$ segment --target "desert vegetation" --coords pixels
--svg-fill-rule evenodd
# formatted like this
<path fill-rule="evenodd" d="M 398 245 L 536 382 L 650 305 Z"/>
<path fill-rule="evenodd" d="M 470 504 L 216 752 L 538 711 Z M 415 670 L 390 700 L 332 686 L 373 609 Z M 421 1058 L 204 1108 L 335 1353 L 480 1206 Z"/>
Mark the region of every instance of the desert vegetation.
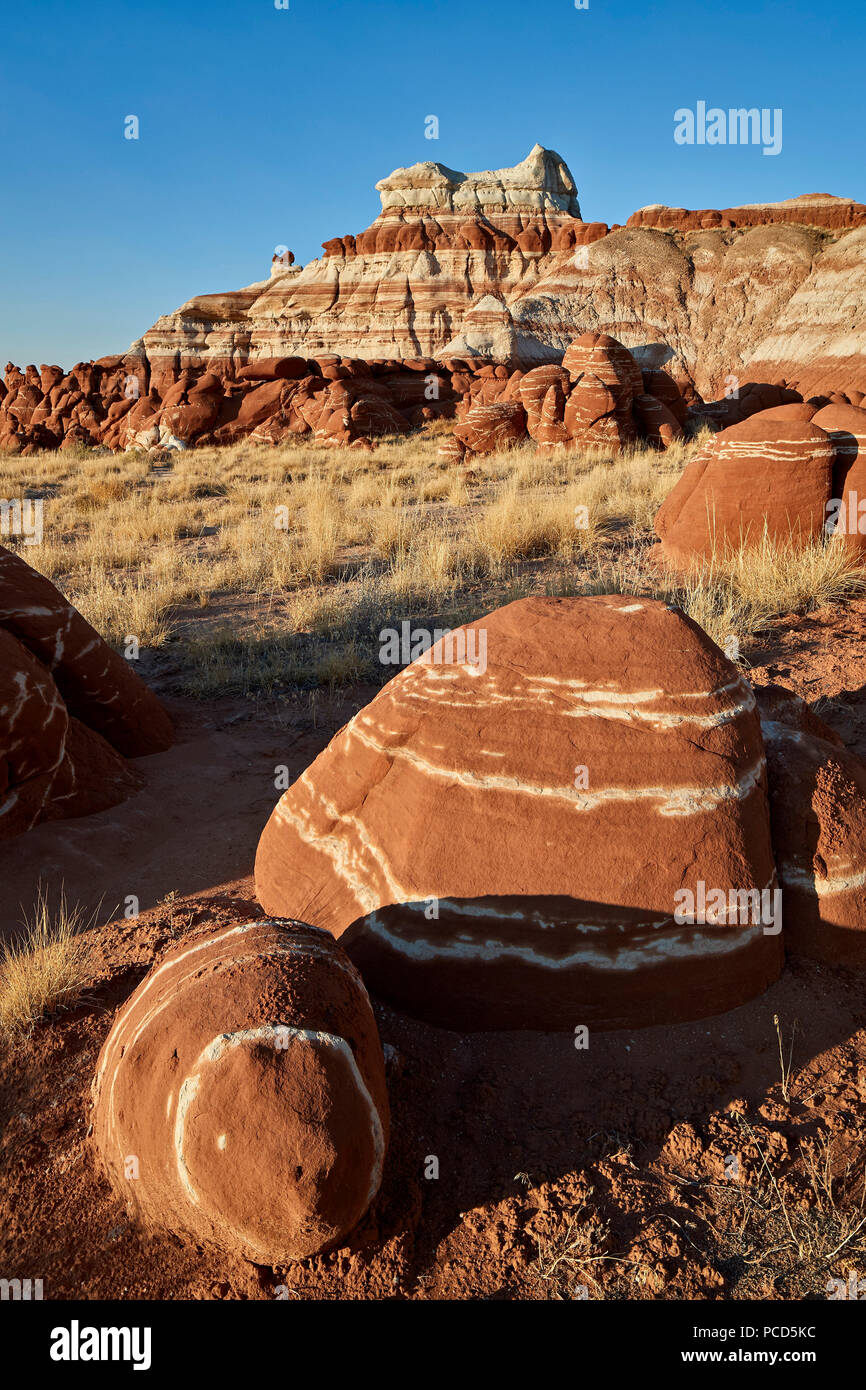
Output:
<path fill-rule="evenodd" d="M 600 449 L 562 451 L 539 457 L 532 445 L 472 459 L 472 466 L 456 466 L 436 456 L 442 424 L 410 439 L 385 439 L 372 454 L 303 443 L 266 448 L 250 444 L 175 452 L 158 461 L 137 453 L 110 456 L 83 450 L 0 458 L 0 497 L 43 500 L 45 533 L 39 546 L 3 537 L 49 578 L 118 649 L 134 636 L 142 649 L 170 655 L 178 690 L 200 696 L 339 686 L 384 677 L 377 656 L 380 629 L 407 618 L 441 628 L 470 620 L 511 599 L 533 593 L 635 592 L 676 602 L 720 643 L 735 635 L 740 652 L 773 617 L 837 601 L 866 587 L 866 574 L 832 543 L 787 548 L 765 537 L 738 549 L 725 548 L 684 577 L 651 560 L 653 516 L 701 440 L 680 441 L 664 453 L 638 447 L 616 457 Z"/>
<path fill-rule="evenodd" d="M 77 903 L 70 903 L 62 888 L 56 902 L 51 901 L 45 888 L 40 884 L 33 911 L 24 915 L 22 934 L 14 941 L 3 944 L 0 956 L 0 1032 L 11 1035 L 25 1031 L 41 1019 L 73 1005 L 92 978 L 90 945 L 87 932 L 95 923 L 95 914 L 90 915 Z"/>

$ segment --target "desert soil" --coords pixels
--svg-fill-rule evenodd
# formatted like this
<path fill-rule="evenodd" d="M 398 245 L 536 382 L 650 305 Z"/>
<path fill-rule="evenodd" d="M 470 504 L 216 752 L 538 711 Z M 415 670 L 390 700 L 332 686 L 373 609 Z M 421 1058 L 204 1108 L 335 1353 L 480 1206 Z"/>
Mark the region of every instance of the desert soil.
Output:
<path fill-rule="evenodd" d="M 393 1136 L 382 1190 L 367 1218 L 344 1247 L 283 1270 L 263 1269 L 135 1229 L 93 1164 L 88 1136 L 90 1078 L 113 1015 L 165 946 L 202 926 L 259 916 L 250 875 L 258 835 L 275 801 L 274 768 L 285 763 L 294 779 L 373 690 L 358 687 L 332 700 L 197 702 L 166 697 L 179 731 L 175 749 L 137 764 L 147 775 L 147 788 L 119 808 L 84 820 L 45 824 L 0 848 L 0 931 L 14 933 L 40 879 L 114 920 L 93 930 L 93 984 L 83 1002 L 10 1043 L 0 1059 L 0 1267 L 5 1277 L 42 1277 L 47 1298 L 418 1298 L 827 1298 L 827 1281 L 863 1264 L 866 1205 L 866 1004 L 859 979 L 844 970 L 795 960 L 765 995 L 727 1014 L 693 1024 L 593 1035 L 586 1051 L 563 1033 L 462 1034 L 431 1028 L 373 1001 L 388 1060 Z M 775 622 L 748 650 L 752 679 L 778 681 L 802 694 L 860 755 L 866 757 L 866 600 Z M 129 894 L 139 898 L 139 918 L 120 916 Z M 793 1040 L 791 1077 L 781 1075 Z"/>

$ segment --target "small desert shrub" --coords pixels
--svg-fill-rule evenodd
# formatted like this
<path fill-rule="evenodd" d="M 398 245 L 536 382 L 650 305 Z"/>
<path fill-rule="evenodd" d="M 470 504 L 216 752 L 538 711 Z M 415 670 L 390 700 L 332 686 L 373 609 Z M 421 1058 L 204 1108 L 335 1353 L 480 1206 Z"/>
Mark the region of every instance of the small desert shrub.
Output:
<path fill-rule="evenodd" d="M 69 907 L 63 890 L 52 912 L 46 891 L 40 886 L 33 912 L 24 921 L 24 933 L 20 939 L 3 947 L 0 959 L 0 1029 L 7 1032 L 28 1028 L 40 1019 L 74 1003 L 90 979 L 91 944 L 82 933 L 95 924 L 96 913 L 88 916 L 80 906 Z"/>
<path fill-rule="evenodd" d="M 117 478 L 106 478 L 94 482 L 73 496 L 72 501 L 77 510 L 85 513 L 97 510 L 107 504 L 120 501 L 128 495 L 129 488 L 127 483 Z"/>

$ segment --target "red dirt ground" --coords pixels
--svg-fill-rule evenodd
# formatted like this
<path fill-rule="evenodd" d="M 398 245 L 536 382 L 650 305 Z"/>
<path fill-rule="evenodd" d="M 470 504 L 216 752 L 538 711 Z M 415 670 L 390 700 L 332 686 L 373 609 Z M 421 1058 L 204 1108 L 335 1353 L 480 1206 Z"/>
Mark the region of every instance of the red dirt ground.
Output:
<path fill-rule="evenodd" d="M 366 1220 L 344 1247 L 277 1272 L 136 1231 L 94 1167 L 88 1140 L 90 1079 L 113 1014 L 166 945 L 201 926 L 259 915 L 249 874 L 258 835 L 275 800 L 274 766 L 286 761 L 294 778 L 371 691 L 360 688 L 312 716 L 303 704 L 279 710 L 245 702 L 169 702 L 178 724 L 178 746 L 140 764 L 149 786 L 125 805 L 87 820 L 44 825 L 0 849 L 0 931 L 13 932 L 40 876 L 107 914 L 136 893 L 143 913 L 95 930 L 93 985 L 83 1003 L 12 1043 L 0 1059 L 0 1274 L 44 1279 L 45 1298 L 564 1298 L 802 1298 L 827 1298 L 827 1279 L 866 1268 L 864 1157 L 866 1130 L 866 1000 L 860 978 L 846 971 L 794 960 L 766 995 L 723 1016 L 687 1025 L 593 1035 L 588 1051 L 577 1051 L 571 1034 L 458 1034 L 430 1027 L 375 1004 L 388 1061 L 393 1137 L 382 1190 Z M 866 600 L 836 611 L 778 621 L 750 653 L 753 679 L 784 683 L 814 703 L 850 746 L 866 757 Z M 787 1049 L 794 1029 L 791 1081 L 782 1087 L 776 1017 Z M 429 1156 L 439 1158 L 439 1178 L 424 1176 Z"/>

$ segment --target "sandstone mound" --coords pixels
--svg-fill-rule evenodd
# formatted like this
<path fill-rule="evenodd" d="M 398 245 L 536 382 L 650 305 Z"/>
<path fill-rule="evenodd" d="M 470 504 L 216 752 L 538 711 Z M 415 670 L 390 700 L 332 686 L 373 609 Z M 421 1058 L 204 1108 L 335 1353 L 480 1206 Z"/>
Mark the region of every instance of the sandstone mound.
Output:
<path fill-rule="evenodd" d="M 158 699 L 120 655 L 113 651 L 56 588 L 18 556 L 0 546 L 0 839 L 14 835 L 45 819 L 81 816 L 111 807 L 139 788 L 142 780 L 125 759 L 164 750 L 173 743 L 171 721 Z"/>
<path fill-rule="evenodd" d="M 854 966 L 866 965 L 866 764 L 843 746 L 837 735 L 817 717 L 799 697 L 773 686 L 757 690 L 767 757 L 772 828 L 777 868 L 784 895 L 784 936 L 787 950 L 828 962 Z"/>
<path fill-rule="evenodd" d="M 693 622 L 664 603 L 620 596 L 519 600 L 448 636 L 394 678 L 336 737 L 280 801 L 261 837 L 255 868 L 258 897 L 268 913 L 311 917 L 341 940 L 372 988 L 409 1011 L 455 1028 L 570 1029 L 581 1023 L 607 1028 L 690 1019 L 726 1010 L 762 991 L 781 969 L 781 939 L 758 926 L 676 921 L 678 889 L 690 889 L 700 900 L 700 883 L 722 891 L 774 888 L 764 754 L 753 694 L 736 669 Z"/>
<path fill-rule="evenodd" d="M 817 411 L 813 417 L 812 423 L 825 430 L 831 440 L 834 453 L 833 482 L 832 490 L 833 500 L 827 520 L 827 529 L 843 538 L 847 548 L 866 559 L 866 410 L 852 405 L 830 404 Z"/>
<path fill-rule="evenodd" d="M 469 452 L 487 453 L 510 447 L 525 437 L 526 415 L 522 404 L 513 402 L 499 402 L 490 404 L 479 404 L 472 407 L 462 422 L 455 427 L 454 435 L 458 442 Z"/>
<path fill-rule="evenodd" d="M 777 419 L 772 411 L 769 418 L 760 413 L 716 435 L 696 453 L 657 513 L 654 527 L 662 542 L 661 557 L 676 568 L 746 544 L 758 544 L 765 534 L 773 541 L 805 543 L 823 536 L 832 485 L 834 449 L 831 439 L 813 420 Z"/>
<path fill-rule="evenodd" d="M 164 957 L 121 1008 L 100 1054 L 94 1086 L 93 1141 L 112 1184 L 146 1226 L 182 1232 L 258 1263 L 275 1265 L 314 1254 L 345 1237 L 366 1212 L 380 1185 L 389 1124 L 382 1050 L 366 991 L 354 968 L 327 934 L 300 923 L 262 920 L 190 939 Z"/>

